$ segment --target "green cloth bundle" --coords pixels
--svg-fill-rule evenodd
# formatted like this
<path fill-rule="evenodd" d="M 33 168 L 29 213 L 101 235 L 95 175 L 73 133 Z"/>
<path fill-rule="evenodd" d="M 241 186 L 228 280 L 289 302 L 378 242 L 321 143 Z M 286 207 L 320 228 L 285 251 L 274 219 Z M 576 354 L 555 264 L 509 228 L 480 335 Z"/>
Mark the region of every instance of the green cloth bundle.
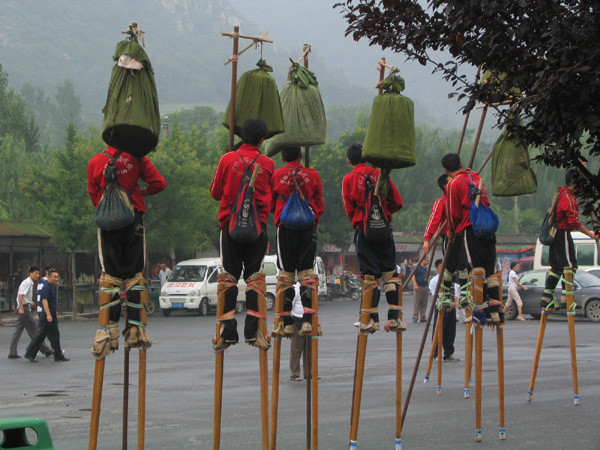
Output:
<path fill-rule="evenodd" d="M 495 196 L 514 196 L 535 193 L 537 188 L 537 183 L 535 175 L 530 165 L 530 161 L 528 152 L 528 148 L 521 145 L 516 141 L 512 139 L 508 131 L 505 129 L 500 136 L 494 145 L 492 157 L 492 194 Z"/>
<path fill-rule="evenodd" d="M 416 164 L 416 134 L 414 122 L 414 106 L 412 100 L 399 93 L 404 90 L 404 79 L 397 75 L 392 75 L 382 82 L 381 87 L 385 91 L 374 99 L 370 118 L 363 147 L 362 157 L 368 162 L 379 168 L 391 170 L 391 169 L 409 167 Z"/>
<path fill-rule="evenodd" d="M 103 109 L 104 118 L 102 129 L 102 138 L 108 145 L 141 158 L 153 150 L 157 145 L 161 126 L 158 99 L 152 67 L 148 56 L 142 47 L 135 41 L 124 40 L 118 43 L 113 58 L 116 62 L 123 54 L 141 64 L 139 69 L 122 67 L 117 62 L 112 71 L 106 103 Z"/>
<path fill-rule="evenodd" d="M 285 127 L 280 99 L 275 80 L 267 73 L 273 70 L 262 58 L 257 64 L 258 68 L 244 73 L 239 79 L 237 84 L 235 104 L 235 120 L 234 133 L 240 137 L 241 128 L 245 120 L 252 118 L 259 118 L 266 122 L 268 129 L 267 139 L 286 130 Z M 230 106 L 229 103 L 225 112 L 222 124 L 229 129 L 230 113 Z"/>
<path fill-rule="evenodd" d="M 309 70 L 292 61 L 292 67 L 290 71 L 290 82 L 283 86 L 280 95 L 285 123 L 285 132 L 272 138 L 267 142 L 266 155 L 272 157 L 286 147 L 295 146 L 307 146 L 320 145 L 326 143 L 326 131 L 327 125 L 325 111 L 315 75 Z"/>

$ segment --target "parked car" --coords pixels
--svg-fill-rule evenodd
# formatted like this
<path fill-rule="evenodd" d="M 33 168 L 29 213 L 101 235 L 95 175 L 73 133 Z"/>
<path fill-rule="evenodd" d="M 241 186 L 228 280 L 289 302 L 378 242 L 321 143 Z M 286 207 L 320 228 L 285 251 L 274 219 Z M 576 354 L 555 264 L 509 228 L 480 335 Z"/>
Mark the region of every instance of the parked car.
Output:
<path fill-rule="evenodd" d="M 582 315 L 594 322 L 600 322 L 600 279 L 589 273 L 583 270 L 578 270 L 574 277 L 574 300 L 576 304 L 576 315 Z M 536 320 L 541 317 L 541 309 L 539 305 L 544 289 L 546 277 L 548 271 L 543 269 L 526 272 L 519 275 L 519 282 L 527 287 L 527 291 L 520 287 L 517 288 L 523 303 L 522 314 L 529 314 Z M 517 309 L 514 300 L 510 307 L 505 310 L 507 320 L 513 320 L 517 315 Z M 562 286 L 560 281 L 554 293 L 555 298 L 560 298 Z M 566 314 L 566 311 L 560 310 L 552 314 Z M 506 301 L 507 296 L 507 291 L 505 290 L 503 296 Z"/>
<path fill-rule="evenodd" d="M 587 269 L 586 271 L 591 274 L 599 278 L 600 278 L 600 268 L 594 268 L 592 269 Z"/>

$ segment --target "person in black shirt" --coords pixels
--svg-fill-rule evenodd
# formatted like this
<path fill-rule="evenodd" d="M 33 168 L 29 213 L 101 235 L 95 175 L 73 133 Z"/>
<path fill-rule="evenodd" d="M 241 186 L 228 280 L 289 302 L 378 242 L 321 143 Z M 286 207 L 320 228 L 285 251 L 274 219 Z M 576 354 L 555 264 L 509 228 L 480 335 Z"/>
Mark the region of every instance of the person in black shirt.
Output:
<path fill-rule="evenodd" d="M 429 260 L 426 256 L 417 268 L 413 277 L 414 294 L 413 317 L 413 323 L 416 323 L 420 317 L 421 322 L 426 322 L 426 313 L 427 301 L 429 292 L 428 287 L 428 281 L 426 278 Z"/>
<path fill-rule="evenodd" d="M 54 352 L 54 358 L 56 362 L 69 361 L 69 359 L 63 355 L 60 344 L 60 335 L 58 327 L 57 312 L 57 298 L 56 289 L 59 279 L 56 269 L 50 269 L 48 272 L 48 281 L 42 289 L 40 298 L 42 309 L 40 316 L 40 331 L 28 346 L 24 357 L 33 362 L 37 362 L 35 358 L 45 338 L 49 339 L 52 348 Z"/>

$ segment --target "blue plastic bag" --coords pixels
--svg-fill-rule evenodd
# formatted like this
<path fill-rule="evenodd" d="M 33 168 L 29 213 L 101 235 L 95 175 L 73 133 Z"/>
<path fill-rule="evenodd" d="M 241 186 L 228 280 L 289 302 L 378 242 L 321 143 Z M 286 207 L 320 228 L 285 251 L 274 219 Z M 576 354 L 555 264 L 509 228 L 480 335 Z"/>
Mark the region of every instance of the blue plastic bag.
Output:
<path fill-rule="evenodd" d="M 297 229 L 304 229 L 315 224 L 315 216 L 308 202 L 302 199 L 295 188 L 285 204 L 280 217 L 281 223 L 288 228 Z"/>

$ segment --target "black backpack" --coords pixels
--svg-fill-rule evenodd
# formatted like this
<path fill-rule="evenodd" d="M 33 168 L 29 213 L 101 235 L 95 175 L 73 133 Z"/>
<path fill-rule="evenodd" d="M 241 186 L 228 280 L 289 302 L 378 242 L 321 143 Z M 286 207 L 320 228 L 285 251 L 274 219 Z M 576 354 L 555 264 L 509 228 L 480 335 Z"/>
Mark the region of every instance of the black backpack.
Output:
<path fill-rule="evenodd" d="M 365 199 L 364 208 L 363 231 L 366 240 L 372 242 L 385 242 L 389 240 L 392 232 L 389 222 L 381 205 L 381 199 L 375 192 L 375 186 L 371 183 L 370 178 L 375 169 L 368 175 L 362 175 L 365 179 Z"/>
<path fill-rule="evenodd" d="M 252 167 L 260 155 L 260 153 L 249 165 L 245 167 L 241 182 L 235 199 L 231 209 L 231 213 L 229 223 L 229 233 L 232 239 L 239 243 L 250 243 L 255 241 L 260 235 L 262 231 L 262 225 L 260 221 L 260 212 L 255 200 L 254 191 L 254 183 L 260 169 L 260 165 L 258 163 L 253 173 Z M 240 152 L 237 151 L 244 165 L 243 158 Z"/>
<path fill-rule="evenodd" d="M 138 184 L 128 193 L 117 183 L 117 173 L 116 162 L 119 158 L 121 153 L 120 150 L 114 157 L 110 156 L 107 152 L 103 152 L 110 158 L 104 172 L 105 182 L 105 187 L 94 218 L 95 223 L 101 230 L 110 231 L 121 229 L 134 222 L 135 214 L 131 200 L 130 195 Z"/>

